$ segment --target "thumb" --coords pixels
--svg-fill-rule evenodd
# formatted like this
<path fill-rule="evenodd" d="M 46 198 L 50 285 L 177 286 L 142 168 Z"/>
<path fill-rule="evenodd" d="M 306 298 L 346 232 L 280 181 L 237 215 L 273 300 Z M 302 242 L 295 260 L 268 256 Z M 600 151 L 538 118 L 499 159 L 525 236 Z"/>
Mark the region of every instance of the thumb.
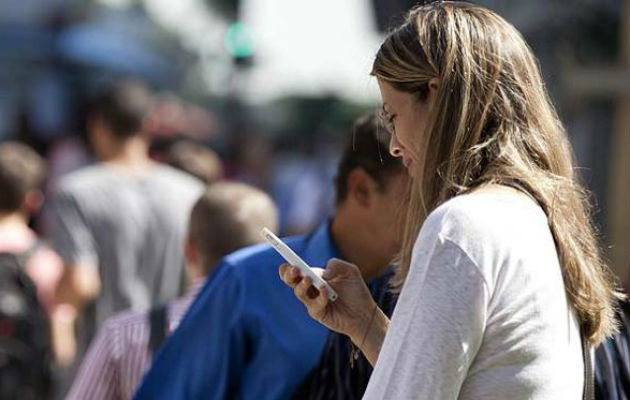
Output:
<path fill-rule="evenodd" d="M 337 258 L 333 258 L 328 261 L 326 268 L 323 273 L 322 277 L 327 280 L 331 279 L 337 276 L 360 276 L 360 273 L 356 265 L 350 263 Z"/>
<path fill-rule="evenodd" d="M 311 267 L 311 269 L 315 274 L 316 275 L 323 278 L 325 270 L 321 268 L 317 267 Z"/>

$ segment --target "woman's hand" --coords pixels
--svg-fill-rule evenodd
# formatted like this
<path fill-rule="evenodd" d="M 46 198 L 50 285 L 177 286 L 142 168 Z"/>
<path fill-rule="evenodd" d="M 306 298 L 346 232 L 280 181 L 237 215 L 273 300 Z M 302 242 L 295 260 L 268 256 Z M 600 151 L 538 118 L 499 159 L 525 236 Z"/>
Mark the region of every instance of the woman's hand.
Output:
<path fill-rule="evenodd" d="M 318 290 L 312 283 L 310 278 L 301 276 L 299 269 L 288 264 L 281 264 L 279 271 L 280 277 L 287 285 L 293 288 L 295 296 L 304 303 L 310 316 L 331 330 L 347 335 L 352 339 L 356 337 L 360 338 L 367 330 L 374 312 L 376 305 L 358 269 L 355 265 L 336 259 L 331 259 L 328 263 L 326 269 L 313 268 L 338 294 L 337 301 L 331 302 L 325 288 Z"/>

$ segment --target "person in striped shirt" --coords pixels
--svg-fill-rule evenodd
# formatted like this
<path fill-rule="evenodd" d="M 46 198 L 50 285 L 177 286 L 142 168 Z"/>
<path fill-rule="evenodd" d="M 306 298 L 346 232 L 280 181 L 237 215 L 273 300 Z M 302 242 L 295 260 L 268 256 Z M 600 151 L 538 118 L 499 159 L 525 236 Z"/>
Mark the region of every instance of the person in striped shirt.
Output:
<path fill-rule="evenodd" d="M 191 212 L 188 236 L 185 249 L 190 286 L 185 296 L 165 306 L 165 332 L 172 332 L 177 326 L 205 280 L 213 271 L 215 266 L 222 257 L 240 248 L 260 242 L 263 238 L 258 234 L 264 226 L 277 231 L 277 212 L 273 201 L 263 192 L 247 185 L 238 183 L 219 182 L 211 185 L 196 203 Z M 162 334 L 149 323 L 155 321 L 158 308 L 154 308 L 151 312 L 124 312 L 107 320 L 90 347 L 68 396 L 67 400 L 116 400 L 131 399 L 135 391 L 151 362 L 152 353 L 158 346 L 154 340 Z"/>

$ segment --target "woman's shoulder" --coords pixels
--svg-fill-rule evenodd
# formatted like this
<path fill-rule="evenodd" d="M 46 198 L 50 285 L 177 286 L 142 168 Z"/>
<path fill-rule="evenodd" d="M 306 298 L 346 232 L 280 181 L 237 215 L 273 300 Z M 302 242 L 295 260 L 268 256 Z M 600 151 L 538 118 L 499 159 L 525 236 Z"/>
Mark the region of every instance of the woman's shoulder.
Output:
<path fill-rule="evenodd" d="M 445 234 L 454 231 L 462 231 L 469 234 L 498 231 L 503 232 L 515 231 L 516 226 L 533 225 L 539 228 L 541 223 L 546 226 L 546 216 L 540 207 L 530 199 L 522 195 L 511 195 L 492 193 L 472 193 L 457 196 L 450 199 L 439 206 L 428 216 L 425 225 L 438 227 L 441 233 Z"/>
<path fill-rule="evenodd" d="M 533 266 L 557 263 L 554 243 L 544 212 L 531 199 L 518 197 L 512 198 L 499 197 L 483 194 L 467 194 L 453 198 L 441 205 L 432 212 L 424 223 L 414 247 L 414 260 L 421 262 L 423 257 L 439 255 L 448 250 L 453 250 L 455 255 L 466 255 L 462 259 L 471 260 L 468 264 L 480 273 L 489 288 L 493 288 L 502 270 L 515 268 L 522 264 Z"/>
<path fill-rule="evenodd" d="M 499 253 L 514 255 L 521 253 L 519 248 L 528 253 L 533 248 L 546 247 L 553 242 L 545 214 L 539 206 L 528 198 L 520 195 L 499 195 L 488 193 L 473 193 L 454 197 L 441 205 L 430 214 L 422 227 L 419 239 L 448 240 L 464 250 L 473 258 L 486 257 L 491 253 Z"/>

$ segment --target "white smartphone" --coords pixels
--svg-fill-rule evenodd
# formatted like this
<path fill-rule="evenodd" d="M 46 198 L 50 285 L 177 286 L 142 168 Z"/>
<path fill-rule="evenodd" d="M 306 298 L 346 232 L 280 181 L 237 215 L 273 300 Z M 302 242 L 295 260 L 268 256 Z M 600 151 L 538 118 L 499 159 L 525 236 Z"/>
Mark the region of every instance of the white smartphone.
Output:
<path fill-rule="evenodd" d="M 329 300 L 334 301 L 338 298 L 337 294 L 328 283 L 315 273 L 309 265 L 302 259 L 286 244 L 267 228 L 263 228 L 261 234 L 271 245 L 289 264 L 298 268 L 301 272 L 303 277 L 309 277 L 316 288 L 320 289 L 325 286 Z"/>

